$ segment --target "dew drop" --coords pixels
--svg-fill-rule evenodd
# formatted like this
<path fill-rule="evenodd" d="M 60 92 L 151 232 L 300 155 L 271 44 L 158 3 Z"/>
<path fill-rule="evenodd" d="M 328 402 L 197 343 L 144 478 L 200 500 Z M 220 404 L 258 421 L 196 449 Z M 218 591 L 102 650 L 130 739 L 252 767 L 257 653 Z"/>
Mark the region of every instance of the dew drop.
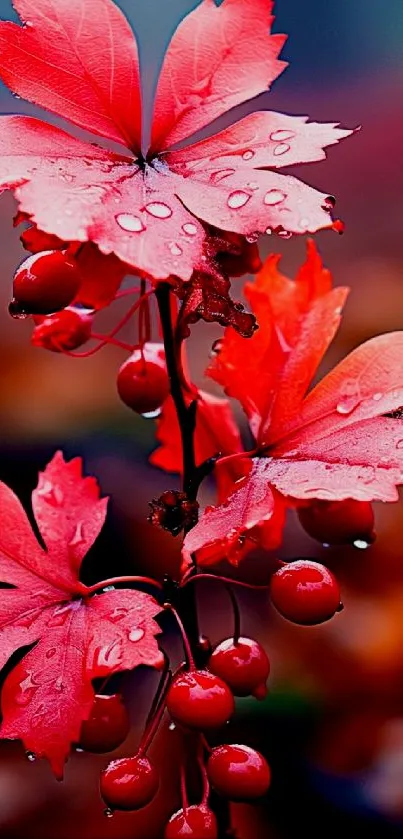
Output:
<path fill-rule="evenodd" d="M 255 157 L 255 152 L 251 150 L 246 150 L 242 155 L 242 159 L 246 161 L 253 159 L 254 155 Z"/>
<path fill-rule="evenodd" d="M 169 244 L 169 248 L 170 252 L 173 256 L 181 256 L 183 252 L 181 247 L 177 244 L 173 242 Z"/>
<path fill-rule="evenodd" d="M 339 399 L 336 406 L 336 410 L 339 414 L 344 415 L 350 414 L 361 402 L 361 393 L 358 381 L 354 379 L 349 379 L 344 382 L 340 392 Z"/>
<path fill-rule="evenodd" d="M 175 723 L 171 722 L 169 726 L 169 731 L 173 732 L 174 730 L 175 732 L 176 727 Z"/>
<path fill-rule="evenodd" d="M 376 400 L 376 402 L 381 400 L 383 395 L 381 392 L 376 392 L 372 397 L 375 402 Z"/>
<path fill-rule="evenodd" d="M 116 607 L 110 615 L 109 620 L 113 622 L 116 622 L 124 618 L 128 615 L 128 611 L 127 608 L 123 607 Z"/>
<path fill-rule="evenodd" d="M 160 407 L 156 409 L 155 410 L 143 413 L 141 416 L 146 419 L 154 419 L 158 418 L 161 414 L 161 409 Z"/>
<path fill-rule="evenodd" d="M 399 449 L 403 449 L 403 439 L 399 439 L 396 443 L 396 449 L 401 450 Z"/>
<path fill-rule="evenodd" d="M 257 191 L 259 189 L 259 185 L 258 183 L 253 181 L 254 182 L 248 182 L 246 185 L 247 187 L 253 191 Z"/>
<path fill-rule="evenodd" d="M 108 807 L 104 809 L 104 815 L 105 817 L 110 819 L 111 818 L 114 816 L 114 810 Z"/>
<path fill-rule="evenodd" d="M 288 231 L 284 229 L 282 229 L 277 232 L 277 234 L 278 236 L 283 239 L 290 239 L 292 236 L 293 235 L 291 231 Z"/>
<path fill-rule="evenodd" d="M 371 543 L 363 539 L 357 539 L 353 542 L 353 546 L 357 549 L 361 550 L 365 550 L 369 547 Z"/>
<path fill-rule="evenodd" d="M 190 223 L 185 223 L 182 227 L 182 229 L 187 235 L 191 236 L 195 236 L 197 233 L 197 227 L 194 223 L 188 222 Z"/>
<path fill-rule="evenodd" d="M 267 227 L 265 231 L 266 235 L 271 235 L 272 233 L 273 232 L 271 227 Z"/>
<path fill-rule="evenodd" d="M 63 182 L 72 183 L 74 180 L 74 176 L 71 174 L 62 172 L 59 176 L 61 180 L 65 181 Z"/>
<path fill-rule="evenodd" d="M 259 237 L 259 232 L 255 232 L 246 237 L 246 241 L 250 244 L 254 244 L 258 241 Z"/>
<path fill-rule="evenodd" d="M 145 230 L 145 226 L 140 218 L 131 214 L 125 213 L 114 216 L 119 226 L 124 230 L 130 232 L 141 232 Z"/>
<path fill-rule="evenodd" d="M 232 209 L 239 209 L 247 204 L 251 197 L 249 194 L 241 190 L 236 190 L 230 194 L 227 200 L 227 205 Z"/>
<path fill-rule="evenodd" d="M 151 215 L 156 218 L 161 219 L 166 219 L 172 216 L 172 210 L 167 204 L 160 202 L 151 202 L 145 206 L 146 211 Z"/>
<path fill-rule="evenodd" d="M 286 196 L 283 192 L 277 189 L 271 189 L 265 194 L 264 198 L 264 202 L 266 205 L 273 206 L 278 204 L 285 200 Z"/>
<path fill-rule="evenodd" d="M 270 136 L 270 139 L 275 142 L 278 141 L 283 141 L 291 139 L 295 136 L 295 132 L 287 130 L 280 130 L 282 129 L 274 131 Z"/>
<path fill-rule="evenodd" d="M 53 658 L 56 653 L 57 652 L 55 647 L 52 647 L 46 651 L 46 658 L 49 659 Z"/>
<path fill-rule="evenodd" d="M 275 156 L 279 156 L 283 155 L 289 151 L 290 150 L 290 146 L 288 144 L 284 143 L 279 143 L 274 149 L 273 153 Z"/>
<path fill-rule="evenodd" d="M 34 752 L 30 751 L 26 751 L 26 757 L 29 762 L 35 762 L 36 760 L 36 756 Z"/>
<path fill-rule="evenodd" d="M 13 319 L 20 320 L 24 320 L 28 318 L 30 314 L 23 310 L 17 300 L 14 297 L 9 304 L 8 309 L 10 315 Z"/>
<path fill-rule="evenodd" d="M 84 753 L 84 749 L 81 748 L 77 746 L 75 748 L 75 752 L 79 754 L 80 753 Z"/>
<path fill-rule="evenodd" d="M 299 223 L 299 227 L 303 229 L 305 229 L 309 227 L 310 222 L 309 218 L 305 217 L 304 217 L 300 219 Z"/>
<path fill-rule="evenodd" d="M 145 633 L 143 629 L 139 628 L 134 628 L 136 629 L 131 630 L 129 634 L 129 640 L 133 642 L 135 642 L 139 641 L 144 637 Z"/>

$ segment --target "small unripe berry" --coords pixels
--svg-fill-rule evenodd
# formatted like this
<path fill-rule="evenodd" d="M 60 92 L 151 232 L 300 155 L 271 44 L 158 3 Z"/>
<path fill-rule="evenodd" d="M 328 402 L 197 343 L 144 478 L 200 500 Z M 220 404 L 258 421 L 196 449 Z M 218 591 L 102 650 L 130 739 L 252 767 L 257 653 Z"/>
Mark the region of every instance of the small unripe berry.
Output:
<path fill-rule="evenodd" d="M 140 809 L 150 803 L 158 791 L 159 783 L 159 776 L 156 769 L 145 756 L 136 755 L 132 757 L 112 761 L 101 773 L 100 780 L 100 794 L 109 808 L 128 811 Z"/>
<path fill-rule="evenodd" d="M 31 337 L 31 341 L 34 346 L 41 347 L 56 352 L 73 351 L 90 339 L 93 315 L 87 310 L 73 307 L 67 308 L 47 316 L 34 316 L 34 321 L 36 325 Z"/>
<path fill-rule="evenodd" d="M 119 370 L 117 380 L 117 387 L 120 398 L 130 408 L 140 414 L 148 414 L 158 410 L 169 394 L 170 387 L 164 359 L 160 345 L 156 344 L 144 344 L 143 353 L 139 350 L 135 350 L 131 356 L 126 360 Z"/>
<path fill-rule="evenodd" d="M 218 835 L 217 821 L 213 812 L 207 805 L 200 804 L 187 807 L 186 810 L 182 809 L 172 815 L 164 831 L 164 839 L 199 839 L 217 839 Z"/>
<path fill-rule="evenodd" d="M 347 500 L 330 502 L 326 501 L 316 501 L 298 509 L 298 517 L 305 531 L 313 538 L 324 544 L 353 544 L 361 541 L 370 544 L 374 541 L 374 514 L 371 502 L 348 499 Z"/>
<path fill-rule="evenodd" d="M 234 710 L 234 698 L 227 684 L 214 674 L 204 670 L 190 670 L 181 673 L 174 678 L 168 691 L 166 703 L 167 709 L 174 721 L 186 727 L 203 731 L 220 727 L 228 721 Z"/>
<path fill-rule="evenodd" d="M 116 694 L 110 696 L 104 695 L 96 695 L 90 717 L 82 723 L 79 746 L 88 752 L 101 753 L 114 750 L 124 742 L 130 730 L 130 722 L 127 712 L 120 695 Z"/>
<path fill-rule="evenodd" d="M 250 638 L 240 637 L 235 642 L 233 638 L 228 638 L 217 645 L 209 661 L 209 670 L 223 679 L 229 686 L 235 696 L 246 696 L 252 694 L 262 700 L 267 693 L 266 682 L 270 672 L 270 663 L 266 652 L 258 642 Z"/>
<path fill-rule="evenodd" d="M 271 596 L 273 604 L 282 616 L 293 622 L 303 625 L 312 625 L 321 623 L 331 618 L 341 607 L 339 584 L 333 574 L 322 564 L 309 560 L 299 560 L 285 565 L 272 576 L 270 587 Z"/>
<path fill-rule="evenodd" d="M 207 772 L 210 783 L 218 794 L 233 801 L 246 801 L 263 796 L 269 788 L 271 779 L 271 772 L 266 760 L 259 752 L 247 746 L 235 744 L 237 745 L 223 745 L 213 749 L 207 763 Z"/>
<path fill-rule="evenodd" d="M 46 314 L 58 311 L 69 305 L 77 295 L 82 279 L 79 268 L 73 257 L 67 257 L 65 252 L 58 250 L 40 252 L 29 257 L 21 264 L 14 275 L 13 286 L 14 303 L 23 311 L 32 314 Z"/>

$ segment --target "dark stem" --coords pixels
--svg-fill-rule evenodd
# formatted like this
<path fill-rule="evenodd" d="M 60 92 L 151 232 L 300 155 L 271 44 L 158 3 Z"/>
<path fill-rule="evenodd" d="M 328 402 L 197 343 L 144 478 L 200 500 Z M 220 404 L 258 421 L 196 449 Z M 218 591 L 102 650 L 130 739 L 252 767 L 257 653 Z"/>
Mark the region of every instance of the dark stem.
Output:
<path fill-rule="evenodd" d="M 171 394 L 175 405 L 182 441 L 183 469 L 183 490 L 191 501 L 195 501 L 201 481 L 204 476 L 201 470 L 196 467 L 194 445 L 194 436 L 196 423 L 197 399 L 192 400 L 188 405 L 184 395 L 182 383 L 184 379 L 181 357 L 181 340 L 177 340 L 172 319 L 171 298 L 171 289 L 168 283 L 159 283 L 156 293 L 162 330 L 168 375 L 170 380 Z M 192 652 L 196 667 L 203 667 L 205 663 L 204 656 L 199 644 L 200 633 L 198 621 L 196 591 L 194 586 L 190 586 L 181 590 L 178 597 L 177 610 L 183 624 Z M 219 827 L 219 839 L 226 839 L 230 829 L 230 814 L 227 802 L 214 796 L 212 803 Z"/>

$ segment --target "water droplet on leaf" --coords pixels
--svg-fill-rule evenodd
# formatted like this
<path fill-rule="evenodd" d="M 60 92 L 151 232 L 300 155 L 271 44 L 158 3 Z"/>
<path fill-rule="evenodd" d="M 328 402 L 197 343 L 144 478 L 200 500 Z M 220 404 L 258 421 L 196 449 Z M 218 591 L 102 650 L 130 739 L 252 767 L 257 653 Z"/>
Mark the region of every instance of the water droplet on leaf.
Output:
<path fill-rule="evenodd" d="M 111 818 L 114 816 L 114 812 L 111 808 L 107 807 L 104 811 L 104 816 L 107 818 Z"/>
<path fill-rule="evenodd" d="M 242 155 L 242 159 L 246 161 L 253 159 L 254 155 L 255 157 L 255 152 L 252 150 L 246 150 Z"/>
<path fill-rule="evenodd" d="M 280 156 L 285 154 L 286 153 L 290 150 L 290 146 L 288 144 L 284 143 L 279 143 L 274 149 L 273 154 L 276 156 Z"/>
<path fill-rule="evenodd" d="M 357 380 L 353 379 L 349 379 L 344 382 L 340 391 L 340 394 L 338 402 L 336 406 L 336 411 L 340 414 L 344 415 L 349 414 L 360 404 L 362 398 L 359 384 Z"/>
<path fill-rule="evenodd" d="M 286 196 L 283 192 L 277 189 L 271 189 L 265 194 L 264 198 L 264 202 L 266 205 L 273 206 L 278 204 L 285 200 Z"/>
<path fill-rule="evenodd" d="M 28 751 L 24 754 L 26 754 L 26 757 L 29 762 L 35 762 L 36 760 L 36 755 L 32 751 Z"/>
<path fill-rule="evenodd" d="M 114 216 L 119 226 L 124 230 L 130 232 L 141 232 L 146 229 L 145 226 L 140 218 L 131 214 L 124 213 Z"/>
<path fill-rule="evenodd" d="M 188 222 L 190 223 L 186 223 L 182 226 L 182 230 L 188 235 L 191 236 L 195 236 L 197 233 L 197 228 L 195 224 Z"/>
<path fill-rule="evenodd" d="M 247 193 L 241 190 L 236 190 L 230 194 L 227 200 L 228 206 L 232 209 L 239 209 L 246 205 L 250 199 L 251 196 Z"/>
<path fill-rule="evenodd" d="M 139 641 L 144 637 L 145 633 L 143 629 L 139 628 L 133 628 L 129 633 L 129 639 L 131 642 L 135 642 Z"/>
<path fill-rule="evenodd" d="M 161 219 L 166 219 L 172 216 L 172 210 L 167 204 L 160 202 L 151 202 L 145 206 L 146 211 L 151 215 L 156 218 Z"/>
<path fill-rule="evenodd" d="M 182 255 L 183 252 L 181 247 L 175 243 L 170 243 L 169 245 L 169 249 L 172 255 L 174 256 L 178 256 Z"/>

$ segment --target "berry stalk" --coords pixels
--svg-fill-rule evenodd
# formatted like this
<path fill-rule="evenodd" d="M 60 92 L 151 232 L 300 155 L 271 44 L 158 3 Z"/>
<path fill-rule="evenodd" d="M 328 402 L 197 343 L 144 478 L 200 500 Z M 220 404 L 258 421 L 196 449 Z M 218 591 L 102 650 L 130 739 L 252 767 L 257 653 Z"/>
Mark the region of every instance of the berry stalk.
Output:
<path fill-rule="evenodd" d="M 174 402 L 181 434 L 183 463 L 183 491 L 191 502 L 196 500 L 202 476 L 196 465 L 194 446 L 194 436 L 196 423 L 197 401 L 186 402 L 183 390 L 183 383 L 185 379 L 181 358 L 181 339 L 175 335 L 171 305 L 171 289 L 168 283 L 160 283 L 157 288 L 156 295 L 159 310 L 168 374 L 170 381 L 171 394 Z M 191 586 L 181 591 L 177 609 L 184 627 L 196 666 L 203 666 L 204 661 L 200 661 L 202 655 L 199 643 L 200 636 L 197 611 L 196 588 Z M 219 830 L 219 839 L 228 837 L 230 829 L 230 814 L 228 802 L 216 799 L 213 807 Z"/>

